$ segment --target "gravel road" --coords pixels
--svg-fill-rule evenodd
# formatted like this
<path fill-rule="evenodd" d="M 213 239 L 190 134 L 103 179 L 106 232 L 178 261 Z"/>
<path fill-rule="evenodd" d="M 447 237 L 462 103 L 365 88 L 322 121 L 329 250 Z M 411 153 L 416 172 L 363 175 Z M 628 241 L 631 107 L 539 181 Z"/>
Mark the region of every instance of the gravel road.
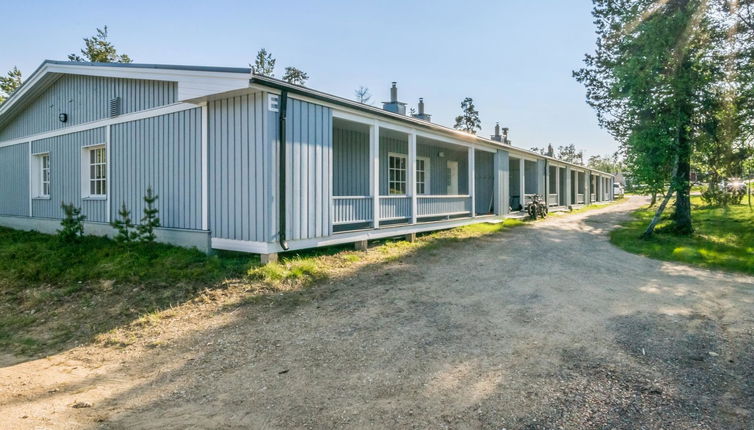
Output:
<path fill-rule="evenodd" d="M 397 261 L 366 267 L 351 277 L 318 285 L 296 306 L 263 308 L 254 304 L 220 316 L 168 344 L 133 357 L 127 352 L 98 352 L 97 359 L 67 355 L 0 368 L 0 426 L 39 428 L 325 428 L 582 429 L 754 429 L 754 278 L 652 260 L 620 251 L 608 242 L 607 232 L 645 200 L 634 196 L 619 204 L 579 214 L 557 217 L 484 238 L 450 244 Z"/>

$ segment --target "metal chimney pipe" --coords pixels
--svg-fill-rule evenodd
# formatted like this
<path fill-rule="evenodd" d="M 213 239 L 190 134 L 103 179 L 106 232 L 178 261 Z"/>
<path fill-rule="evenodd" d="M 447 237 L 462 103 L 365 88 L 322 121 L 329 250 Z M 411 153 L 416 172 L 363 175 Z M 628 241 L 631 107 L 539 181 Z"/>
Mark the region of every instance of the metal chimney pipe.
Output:
<path fill-rule="evenodd" d="M 392 102 L 396 102 L 398 101 L 397 90 L 397 82 L 392 82 L 392 86 L 390 90 L 391 103 Z"/>
<path fill-rule="evenodd" d="M 495 136 L 499 136 L 500 134 L 500 128 L 499 123 L 496 123 L 495 128 Z"/>
<path fill-rule="evenodd" d="M 418 107 L 418 111 L 419 115 L 424 115 L 424 103 L 423 98 L 420 98 L 419 100 Z"/>

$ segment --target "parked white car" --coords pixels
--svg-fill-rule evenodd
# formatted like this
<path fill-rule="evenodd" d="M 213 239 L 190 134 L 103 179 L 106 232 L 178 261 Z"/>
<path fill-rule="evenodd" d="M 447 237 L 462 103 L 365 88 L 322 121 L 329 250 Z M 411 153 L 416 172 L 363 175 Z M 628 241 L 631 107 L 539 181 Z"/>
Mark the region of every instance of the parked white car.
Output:
<path fill-rule="evenodd" d="M 624 195 L 624 189 L 621 184 L 617 183 L 613 183 L 613 194 L 615 198 L 623 197 Z"/>

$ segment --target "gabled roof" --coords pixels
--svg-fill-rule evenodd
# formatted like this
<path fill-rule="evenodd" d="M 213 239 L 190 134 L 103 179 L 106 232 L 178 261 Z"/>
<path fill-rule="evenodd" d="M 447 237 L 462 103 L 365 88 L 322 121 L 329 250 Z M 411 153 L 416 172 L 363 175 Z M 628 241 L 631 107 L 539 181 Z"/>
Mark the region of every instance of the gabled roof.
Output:
<path fill-rule="evenodd" d="M 188 100 L 214 94 L 248 87 L 251 70 L 247 68 L 216 67 L 150 64 L 120 63 L 98 63 L 45 60 L 19 88 L 0 107 L 0 128 L 5 124 L 39 95 L 49 88 L 57 79 L 66 74 L 178 82 L 178 100 Z"/>

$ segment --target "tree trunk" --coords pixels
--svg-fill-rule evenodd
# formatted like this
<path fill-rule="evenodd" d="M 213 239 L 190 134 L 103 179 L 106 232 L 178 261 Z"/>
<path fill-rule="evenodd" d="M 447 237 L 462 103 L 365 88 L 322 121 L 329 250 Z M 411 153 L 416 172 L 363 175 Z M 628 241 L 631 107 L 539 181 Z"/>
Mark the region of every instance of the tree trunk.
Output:
<path fill-rule="evenodd" d="M 676 192 L 675 209 L 672 216 L 673 222 L 672 229 L 676 234 L 685 235 L 690 235 L 693 231 L 691 214 L 690 193 L 690 174 L 691 142 L 685 123 L 679 123 L 677 164 L 671 182 L 671 187 L 674 187 Z"/>
<path fill-rule="evenodd" d="M 672 179 L 676 176 L 678 168 L 678 154 L 674 158 L 673 166 L 671 176 L 671 182 L 668 188 L 668 190 L 662 202 L 656 211 L 654 216 L 644 233 L 639 238 L 645 239 L 649 239 L 653 235 L 655 228 L 657 224 L 660 220 L 661 216 L 665 209 L 675 190 L 674 185 Z"/>
<path fill-rule="evenodd" d="M 643 239 L 649 239 L 653 235 L 655 227 L 660 220 L 661 216 L 674 192 L 675 191 L 673 186 L 671 183 L 663 200 L 658 208 L 655 213 L 652 220 L 645 231 L 640 237 Z"/>
<path fill-rule="evenodd" d="M 657 191 L 655 191 L 653 190 L 651 194 L 651 200 L 649 206 L 649 207 L 653 207 L 656 204 L 657 200 Z"/>

